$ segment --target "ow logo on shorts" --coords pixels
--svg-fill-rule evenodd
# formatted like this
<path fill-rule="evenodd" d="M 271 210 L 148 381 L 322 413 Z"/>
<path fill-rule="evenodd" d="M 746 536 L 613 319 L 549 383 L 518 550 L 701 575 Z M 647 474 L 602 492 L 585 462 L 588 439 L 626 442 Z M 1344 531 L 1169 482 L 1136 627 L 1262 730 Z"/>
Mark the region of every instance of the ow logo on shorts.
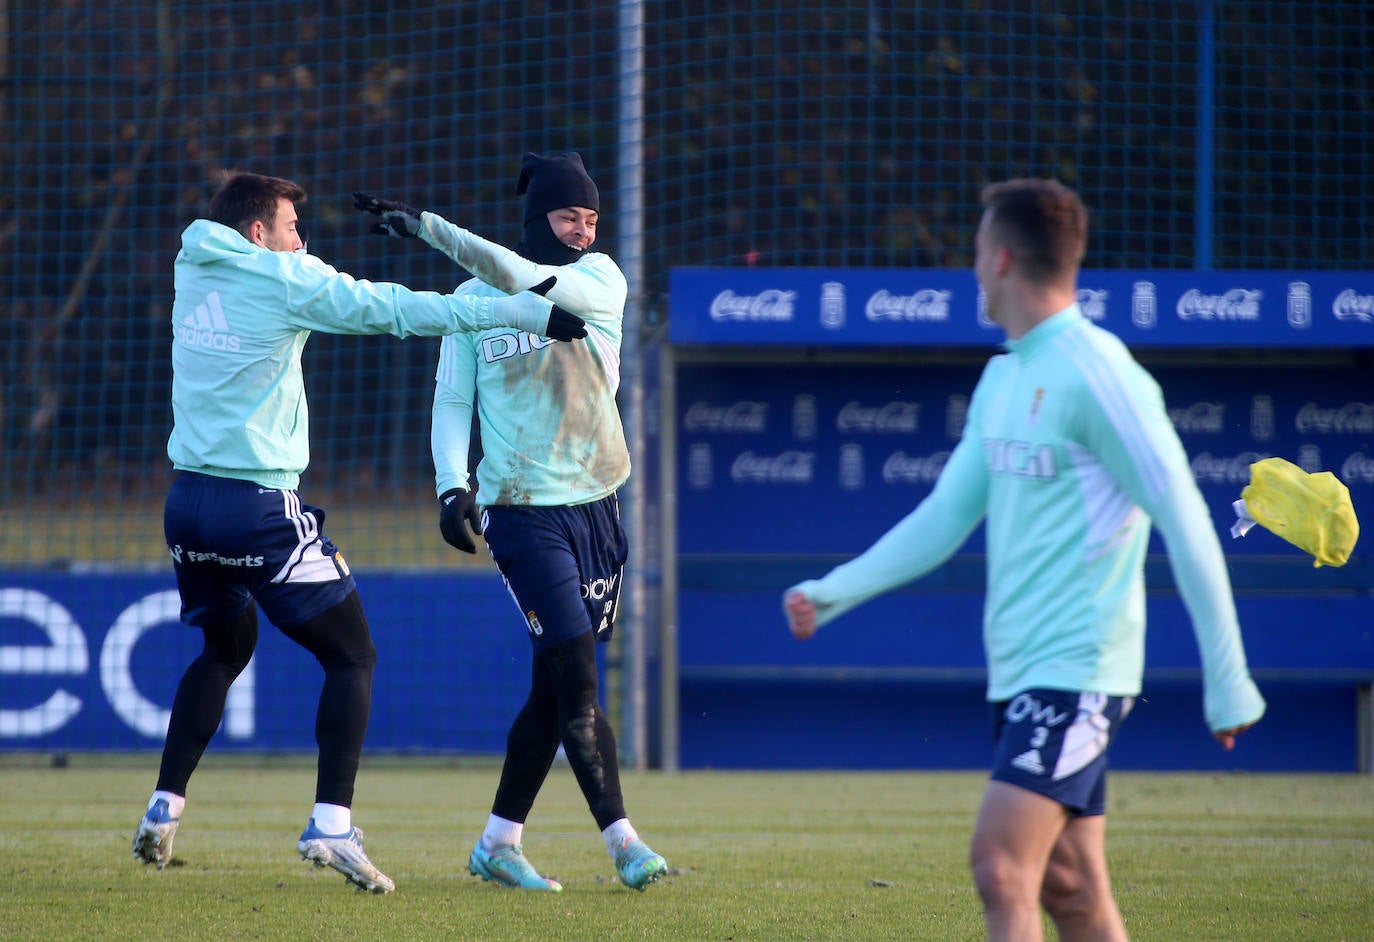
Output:
<path fill-rule="evenodd" d="M 594 580 L 589 583 L 583 583 L 580 587 L 581 598 L 599 601 L 605 599 L 614 592 L 618 578 L 617 576 L 613 576 L 608 579 L 604 578 Z"/>
<path fill-rule="evenodd" d="M 1056 713 L 1052 705 L 1044 704 L 1035 697 L 1023 693 L 1016 696 L 1006 707 L 1005 714 L 1007 720 L 1014 723 L 1029 719 L 1038 726 L 1057 726 L 1069 719 L 1069 714 L 1065 712 Z"/>

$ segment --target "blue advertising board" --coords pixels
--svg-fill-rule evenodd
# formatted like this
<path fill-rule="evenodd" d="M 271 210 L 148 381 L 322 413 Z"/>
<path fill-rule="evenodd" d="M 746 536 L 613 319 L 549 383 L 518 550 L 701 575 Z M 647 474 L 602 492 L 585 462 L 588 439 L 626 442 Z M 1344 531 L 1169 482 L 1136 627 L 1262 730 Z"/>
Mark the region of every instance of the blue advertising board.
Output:
<path fill-rule="evenodd" d="M 981 372 L 982 362 L 853 362 L 837 356 L 796 363 L 691 362 L 679 365 L 677 377 L 678 550 L 682 553 L 829 553 L 862 551 L 928 494 L 962 432 L 968 398 Z M 1231 506 L 1249 480 L 1249 465 L 1265 457 L 1282 456 L 1309 471 L 1332 471 L 1349 487 L 1356 510 L 1374 507 L 1374 379 L 1358 366 L 1147 364 L 1162 386 L 1167 406 L 1228 554 L 1298 552 L 1264 530 L 1233 541 L 1227 531 L 1236 518 Z M 1365 528 L 1355 553 L 1369 555 L 1374 527 Z M 981 528 L 964 550 L 981 553 Z"/>
<path fill-rule="evenodd" d="M 671 274 L 669 335 L 673 343 L 803 346 L 993 346 L 1004 337 L 986 315 L 984 300 L 972 271 L 936 269 L 804 269 L 740 268 L 676 268 Z M 1374 347 L 1374 272 L 1143 271 L 1083 270 L 1077 297 L 1085 315 L 1133 346 L 1320 347 Z"/>
<path fill-rule="evenodd" d="M 179 623 L 177 592 L 170 572 L 85 571 L 0 572 L 0 750 L 156 750 L 161 748 L 175 688 L 185 667 L 201 651 L 201 633 Z M 358 578 L 378 652 L 367 744 L 368 749 L 499 754 L 504 750 L 506 731 L 527 691 L 529 648 L 522 622 L 495 574 L 408 573 L 359 574 Z M 314 717 L 323 675 L 313 657 L 264 622 L 257 652 L 230 692 L 223 723 L 212 748 L 239 751 L 314 751 Z M 441 600 L 462 598 L 457 610 Z"/>
<path fill-rule="evenodd" d="M 783 589 L 867 548 L 929 493 L 962 433 L 970 394 L 1004 334 L 988 321 L 971 271 L 686 269 L 674 272 L 669 325 L 675 352 L 673 431 L 674 492 L 682 767 L 887 768 L 985 767 L 989 757 L 981 668 L 983 533 L 980 526 L 946 565 L 904 588 L 869 602 L 804 644 L 788 637 L 779 606 Z M 1157 534 L 1146 569 L 1149 615 L 1144 692 L 1112 761 L 1118 768 L 1368 771 L 1374 745 L 1365 711 L 1374 674 L 1374 536 L 1367 519 L 1374 504 L 1374 276 L 1368 273 L 1088 272 L 1080 279 L 1079 303 L 1087 317 L 1121 336 L 1158 380 L 1229 563 L 1248 653 L 1271 712 L 1233 754 L 1218 750 L 1202 723 L 1197 648 Z M 1279 455 L 1311 471 L 1332 471 L 1346 484 L 1366 526 L 1346 567 L 1314 569 L 1303 552 L 1259 527 L 1237 540 L 1229 532 L 1253 462 Z"/>
<path fill-rule="evenodd" d="M 905 589 L 869 602 L 804 644 L 788 637 L 779 608 L 783 589 L 867 548 L 928 494 L 962 432 L 963 415 L 983 364 L 976 358 L 888 358 L 829 351 L 803 360 L 690 359 L 677 365 L 675 512 L 680 586 L 677 601 L 681 766 L 820 768 L 984 767 L 988 761 L 981 644 L 983 528 L 978 527 L 951 561 Z M 1352 771 L 1371 745 L 1359 716 L 1359 694 L 1374 678 L 1374 562 L 1367 508 L 1374 507 L 1374 384 L 1361 366 L 1328 362 L 1315 369 L 1296 363 L 1235 367 L 1216 363 L 1147 363 L 1158 380 L 1228 560 L 1250 661 L 1272 711 L 1234 754 L 1218 750 L 1202 724 L 1197 648 L 1155 534 L 1147 574 L 1149 618 L 1144 697 L 1113 757 L 1117 768 Z M 1334 470 L 1367 523 L 1346 567 L 1313 569 L 1306 554 L 1260 527 L 1237 540 L 1229 532 L 1251 463 L 1276 454 L 1313 471 Z"/>

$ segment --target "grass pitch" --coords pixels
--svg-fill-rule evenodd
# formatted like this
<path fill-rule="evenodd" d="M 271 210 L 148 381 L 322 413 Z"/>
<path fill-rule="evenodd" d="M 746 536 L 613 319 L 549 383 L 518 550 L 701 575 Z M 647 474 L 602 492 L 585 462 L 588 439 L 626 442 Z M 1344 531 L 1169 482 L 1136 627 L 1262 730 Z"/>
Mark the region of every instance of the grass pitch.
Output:
<path fill-rule="evenodd" d="M 438 939 L 623 940 L 981 940 L 982 922 L 966 863 L 966 846 L 984 781 L 979 773 L 626 773 L 624 785 L 632 820 L 672 869 L 642 895 L 621 886 L 566 766 L 557 764 L 526 828 L 525 850 L 537 867 L 566 886 L 560 895 L 507 891 L 466 874 L 466 855 L 484 823 L 498 773 L 495 766 L 365 757 L 355 804 L 355 821 L 368 832 L 369 855 L 399 886 L 393 895 L 356 893 L 338 874 L 300 862 L 293 846 L 309 812 L 314 778 L 310 760 L 247 760 L 210 754 L 195 777 L 171 865 L 161 872 L 133 861 L 130 840 L 156 775 L 156 756 L 74 758 L 67 768 L 48 768 L 10 756 L 0 768 L 0 829 L 4 882 L 0 937 L 9 940 L 146 938 L 167 939 Z M 1117 896 L 1132 938 L 1143 940 L 1374 940 L 1374 778 L 1363 776 L 1117 774 L 1112 779 L 1108 841 Z"/>

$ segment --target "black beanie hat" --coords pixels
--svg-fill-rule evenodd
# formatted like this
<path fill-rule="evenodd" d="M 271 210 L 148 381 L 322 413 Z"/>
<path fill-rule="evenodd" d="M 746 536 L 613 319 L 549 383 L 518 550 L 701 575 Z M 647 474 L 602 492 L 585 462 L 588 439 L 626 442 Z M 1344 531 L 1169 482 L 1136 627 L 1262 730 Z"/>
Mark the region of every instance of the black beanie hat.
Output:
<path fill-rule="evenodd" d="M 524 156 L 516 193 L 525 195 L 524 210 L 524 223 L 540 217 L 556 209 L 573 206 L 599 211 L 599 194 L 596 185 L 587 173 L 579 153 L 565 152 L 549 157 L 528 153 Z"/>

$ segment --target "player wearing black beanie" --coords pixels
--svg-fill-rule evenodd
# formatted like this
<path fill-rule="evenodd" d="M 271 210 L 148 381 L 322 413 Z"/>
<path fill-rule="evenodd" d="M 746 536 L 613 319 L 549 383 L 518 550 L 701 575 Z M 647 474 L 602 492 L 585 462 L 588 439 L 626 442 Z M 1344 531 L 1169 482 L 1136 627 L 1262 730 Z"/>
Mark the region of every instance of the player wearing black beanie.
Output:
<path fill-rule="evenodd" d="M 421 239 L 473 274 L 456 292 L 494 298 L 527 289 L 546 293 L 554 309 L 585 321 L 586 343 L 567 343 L 495 326 L 460 343 L 442 342 L 436 374 L 431 436 L 442 535 L 451 546 L 475 554 L 481 533 L 520 615 L 533 652 L 528 697 L 509 728 L 505 760 L 486 826 L 468 858 L 469 873 L 511 888 L 558 892 L 562 885 L 541 875 L 522 853 L 523 828 L 561 746 L 622 883 L 640 891 L 667 872 L 667 862 L 641 839 L 627 815 L 621 784 L 615 732 L 599 701 L 597 652 L 613 636 L 628 545 L 619 512 L 617 492 L 630 475 L 630 459 L 616 402 L 627 281 L 611 257 L 594 249 L 600 215 L 599 192 L 576 152 L 527 154 L 523 158 L 515 195 L 523 196 L 523 237 L 514 250 L 494 244 L 430 212 L 420 212 L 365 194 L 354 194 L 358 208 L 382 217 L 378 232 Z M 472 433 L 474 415 L 479 415 L 481 460 L 470 470 L 478 445 Z"/>
<path fill-rule="evenodd" d="M 549 157 L 528 152 L 524 157 L 516 191 L 517 195 L 524 195 L 524 235 L 515 248 L 521 256 L 541 264 L 562 265 L 574 262 L 582 255 L 582 249 L 566 245 L 555 236 L 549 224 L 548 213 L 568 207 L 579 207 L 600 213 L 599 194 L 596 184 L 587 173 L 580 155 L 575 152 L 565 152 Z"/>

